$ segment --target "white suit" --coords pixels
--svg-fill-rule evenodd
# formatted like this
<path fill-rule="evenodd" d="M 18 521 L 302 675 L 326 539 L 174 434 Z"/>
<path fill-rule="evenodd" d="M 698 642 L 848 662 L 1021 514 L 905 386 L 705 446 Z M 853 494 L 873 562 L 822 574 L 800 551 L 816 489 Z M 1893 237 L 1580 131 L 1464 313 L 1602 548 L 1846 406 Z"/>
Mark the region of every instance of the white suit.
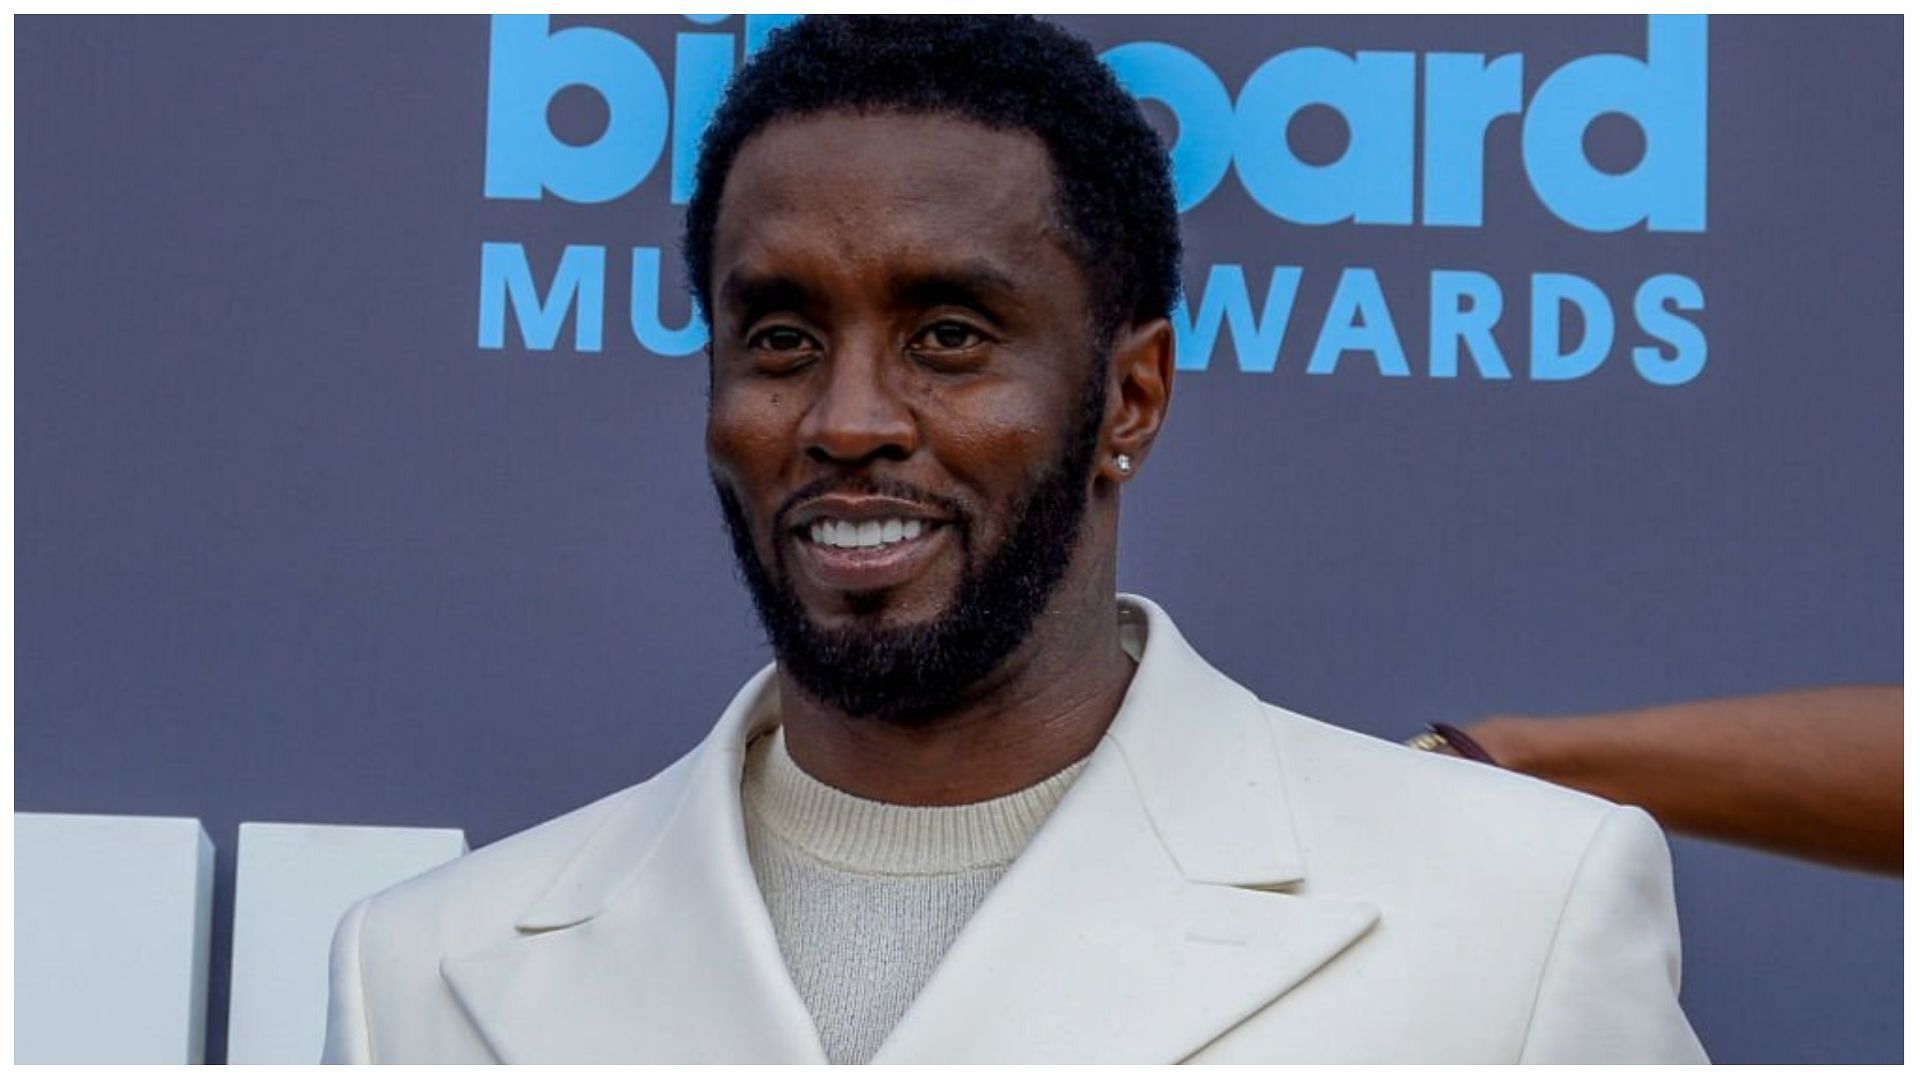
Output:
<path fill-rule="evenodd" d="M 1678 1004 L 1679 942 L 1665 842 L 1647 815 L 1485 766 L 1411 751 L 1268 706 L 1203 662 L 1152 602 L 1122 597 L 1122 623 L 1140 663 L 1119 714 L 1073 787 L 975 915 L 876 1057 L 877 1062 L 1325 1062 L 1700 1061 L 1704 1055 Z M 779 720 L 771 668 L 747 683 L 705 742 L 658 776 L 359 903 L 343 921 L 334 946 L 328 1061 L 823 1062 L 820 1043 L 784 966 L 745 851 L 739 789 L 745 743 Z"/>

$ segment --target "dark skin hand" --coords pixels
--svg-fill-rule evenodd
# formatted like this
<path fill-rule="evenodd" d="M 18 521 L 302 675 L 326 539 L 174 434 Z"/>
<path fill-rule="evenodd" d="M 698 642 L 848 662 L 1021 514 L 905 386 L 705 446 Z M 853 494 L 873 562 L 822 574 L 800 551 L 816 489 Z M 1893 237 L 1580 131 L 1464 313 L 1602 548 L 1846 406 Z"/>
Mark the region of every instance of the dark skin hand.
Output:
<path fill-rule="evenodd" d="M 925 115 L 830 113 L 778 121 L 745 143 L 721 198 L 714 248 L 713 390 L 706 441 L 715 478 L 738 495 L 763 563 L 782 553 L 797 595 L 815 624 L 830 629 L 861 618 L 901 627 L 931 620 L 949 603 L 969 560 L 951 528 L 931 528 L 911 558 L 859 581 L 884 598 L 877 612 L 860 610 L 846 570 L 823 558 L 778 518 L 791 495 L 824 477 L 902 482 L 960 506 L 972 522 L 974 559 L 1005 539 L 1021 496 L 1061 453 L 1075 420 L 1094 354 L 1086 276 L 1056 230 L 1050 159 L 1038 139 L 956 118 Z M 1117 711 L 1135 667 L 1118 640 L 1114 603 L 1121 453 L 1142 464 L 1166 414 L 1173 375 L 1173 337 L 1166 319 L 1122 327 L 1115 338 L 1082 535 L 1060 586 L 1021 647 L 946 714 L 907 726 L 850 716 L 809 698 L 783 671 L 779 678 L 784 731 L 792 758 L 816 779 L 855 795 L 903 805 L 951 805 L 988 799 L 1033 785 L 1090 753 Z"/>
<path fill-rule="evenodd" d="M 1646 810 L 1670 830 L 1849 868 L 1896 875 L 1903 873 L 1903 688 L 1896 686 L 1840 686 L 1651 707 L 1620 712 L 1554 718 L 1501 715 L 1464 727 L 1502 766 Z"/>

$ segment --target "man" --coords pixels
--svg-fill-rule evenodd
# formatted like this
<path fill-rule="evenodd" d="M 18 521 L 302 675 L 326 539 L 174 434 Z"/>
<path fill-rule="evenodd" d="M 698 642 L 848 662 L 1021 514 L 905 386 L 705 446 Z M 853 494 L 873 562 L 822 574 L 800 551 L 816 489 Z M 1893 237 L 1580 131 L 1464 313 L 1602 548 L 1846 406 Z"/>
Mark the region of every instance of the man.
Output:
<path fill-rule="evenodd" d="M 1701 1051 L 1677 1005 L 1678 944 L 1665 849 L 1646 815 L 1524 779 L 1366 739 L 1264 704 L 1202 661 L 1152 602 L 1113 594 L 1121 490 L 1145 465 L 1169 404 L 1179 240 L 1165 153 L 1135 106 L 1083 43 L 1033 19 L 818 18 L 781 33 L 740 73 L 707 133 L 686 228 L 690 279 L 712 327 L 709 460 L 726 523 L 777 662 L 745 685 L 702 746 L 655 778 L 359 904 L 336 936 L 329 1058 L 346 1061 L 1497 1061 L 1699 1059 Z"/>

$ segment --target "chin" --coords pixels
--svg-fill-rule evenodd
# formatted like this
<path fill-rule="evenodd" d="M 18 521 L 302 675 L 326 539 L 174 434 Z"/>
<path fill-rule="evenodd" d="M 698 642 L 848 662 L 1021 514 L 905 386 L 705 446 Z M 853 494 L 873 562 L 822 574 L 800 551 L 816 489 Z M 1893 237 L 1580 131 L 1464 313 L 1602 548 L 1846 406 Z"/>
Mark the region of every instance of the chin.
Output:
<path fill-rule="evenodd" d="M 948 613 L 942 610 L 915 611 L 919 606 L 889 590 L 842 592 L 836 595 L 837 604 L 832 612 L 823 612 L 810 607 L 806 616 L 816 629 L 828 633 L 848 631 L 878 631 L 901 632 L 930 627 L 940 623 Z"/>

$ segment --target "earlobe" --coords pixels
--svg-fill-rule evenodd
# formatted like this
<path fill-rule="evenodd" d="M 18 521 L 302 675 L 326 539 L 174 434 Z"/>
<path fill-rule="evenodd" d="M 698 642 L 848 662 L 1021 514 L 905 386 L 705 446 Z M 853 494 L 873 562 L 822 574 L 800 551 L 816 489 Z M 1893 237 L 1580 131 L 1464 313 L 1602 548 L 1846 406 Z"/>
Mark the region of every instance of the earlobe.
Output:
<path fill-rule="evenodd" d="M 1120 483 L 1137 475 L 1163 423 L 1170 402 L 1175 365 L 1173 332 L 1168 319 L 1161 318 L 1126 326 L 1115 338 L 1109 368 L 1109 393 L 1101 472 L 1110 480 Z"/>

